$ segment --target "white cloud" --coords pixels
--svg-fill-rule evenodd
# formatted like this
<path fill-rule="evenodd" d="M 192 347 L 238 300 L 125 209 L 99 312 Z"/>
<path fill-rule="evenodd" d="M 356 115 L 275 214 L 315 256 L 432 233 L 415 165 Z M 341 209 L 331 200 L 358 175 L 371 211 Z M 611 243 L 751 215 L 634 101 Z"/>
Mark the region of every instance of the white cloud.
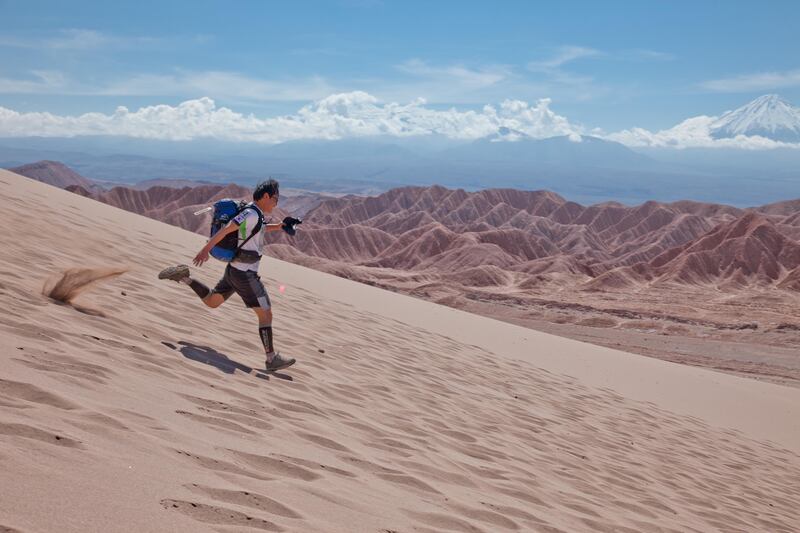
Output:
<path fill-rule="evenodd" d="M 577 136 L 583 130 L 549 109 L 550 99 L 542 99 L 535 105 L 516 100 L 503 101 L 498 107 L 487 105 L 480 111 L 436 110 L 425 107 L 425 101 L 420 99 L 407 104 L 383 103 L 370 94 L 358 91 L 332 95 L 305 106 L 292 115 L 263 119 L 235 112 L 225 107 L 217 107 L 213 99 L 205 98 L 186 101 L 176 106 L 162 105 L 143 107 L 133 112 L 121 106 L 113 114 L 89 113 L 77 116 L 64 116 L 47 113 L 22 113 L 0 107 L 0 137 L 49 136 L 113 135 L 168 140 L 187 140 L 201 138 L 213 138 L 223 140 L 274 143 L 297 139 L 336 139 L 350 137 L 381 135 L 405 136 L 439 134 L 453 138 L 471 139 L 493 134 L 502 126 L 517 130 L 537 138 L 565 135 Z"/>
<path fill-rule="evenodd" d="M 310 76 L 299 78 L 264 79 L 229 71 L 193 71 L 177 69 L 164 73 L 143 73 L 108 79 L 87 81 L 78 76 L 51 71 L 28 72 L 26 77 L 0 78 L 0 94 L 40 94 L 106 96 L 156 96 L 189 99 L 206 96 L 232 104 L 256 104 L 266 102 L 296 102 L 320 100 L 329 95 L 349 91 L 354 84 L 387 100 L 412 100 L 422 95 L 429 101 L 440 103 L 481 103 L 500 99 L 500 94 L 545 94 L 552 91 L 552 87 L 530 83 L 515 76 L 509 66 L 495 65 L 474 69 L 458 65 L 435 67 L 419 60 L 412 60 L 395 67 L 407 75 L 402 80 L 362 79 L 337 82 L 318 76 Z M 562 98 L 570 98 L 571 92 L 562 93 Z"/>
<path fill-rule="evenodd" d="M 755 73 L 726 78 L 705 81 L 700 84 L 705 89 L 716 92 L 744 92 L 767 91 L 775 89 L 791 87 L 800 87 L 800 69 L 781 72 L 773 72 Z"/>
<path fill-rule="evenodd" d="M 342 49 L 329 46 L 324 47 L 298 48 L 290 50 L 289 53 L 293 55 L 306 56 L 342 56 L 347 55 Z"/>
<path fill-rule="evenodd" d="M 142 36 L 127 36 L 113 35 L 89 29 L 62 29 L 49 36 L 41 38 L 6 36 L 0 37 L 0 46 L 18 48 L 61 51 L 78 50 L 106 49 L 110 47 L 121 48 L 141 47 L 143 45 L 160 43 L 162 39 Z"/>
<path fill-rule="evenodd" d="M 467 88 L 480 88 L 497 84 L 511 77 L 512 73 L 509 67 L 498 65 L 491 66 L 480 69 L 470 69 L 461 65 L 455 65 L 443 67 L 434 67 L 419 59 L 413 59 L 395 67 L 403 72 L 420 77 L 432 78 L 452 84 L 458 84 Z"/>
<path fill-rule="evenodd" d="M 533 61 L 528 64 L 529 70 L 536 71 L 547 71 L 552 69 L 556 69 L 567 63 L 583 58 L 600 56 L 605 55 L 601 51 L 590 48 L 578 46 L 562 46 L 557 49 L 555 54 L 551 57 L 545 60 L 537 61 Z"/>
<path fill-rule="evenodd" d="M 635 49 L 623 54 L 623 57 L 638 60 L 645 60 L 649 61 L 651 60 L 660 61 L 671 61 L 676 59 L 676 55 L 669 53 L 646 49 Z"/>
<path fill-rule="evenodd" d="M 190 96 L 211 94 L 216 98 L 237 102 L 288 101 L 316 100 L 330 94 L 335 90 L 321 77 L 312 77 L 303 79 L 269 80 L 254 78 L 233 72 L 217 71 L 191 72 L 180 71 L 164 75 L 142 74 L 95 89 L 95 94 L 128 96 L 133 95 L 147 96 L 174 95 Z"/>
<path fill-rule="evenodd" d="M 506 100 L 498 105 L 486 105 L 481 110 L 431 109 L 422 98 L 407 103 L 383 102 L 367 92 L 357 91 L 331 95 L 302 107 L 293 114 L 268 118 L 236 112 L 227 107 L 220 107 L 209 97 L 184 101 L 176 106 L 156 105 L 133 110 L 121 106 L 112 114 L 90 113 L 74 116 L 37 112 L 23 113 L 0 107 L 0 137 L 25 137 L 29 136 L 68 137 L 91 135 L 125 136 L 165 140 L 188 140 L 206 138 L 230 141 L 273 143 L 304 139 L 336 139 L 382 135 L 404 137 L 436 134 L 459 139 L 475 139 L 494 134 L 502 127 L 536 138 L 567 136 L 576 141 L 585 133 L 635 147 L 656 147 L 678 149 L 702 147 L 711 148 L 771 149 L 781 147 L 800 148 L 800 144 L 781 143 L 757 136 L 740 136 L 730 139 L 713 139 L 710 128 L 718 117 L 702 116 L 690 118 L 671 128 L 654 132 L 639 127 L 608 134 L 597 128 L 589 131 L 550 110 L 550 99 L 540 99 L 535 105 L 519 100 Z"/>
<path fill-rule="evenodd" d="M 675 55 L 670 53 L 641 48 L 617 50 L 613 52 L 603 51 L 587 47 L 569 45 L 556 48 L 550 58 L 529 62 L 527 66 L 528 70 L 535 72 L 547 73 L 560 72 L 561 67 L 576 60 L 588 58 L 602 59 L 610 61 L 632 61 L 636 62 L 649 61 L 670 61 L 677 59 Z"/>
<path fill-rule="evenodd" d="M 320 100 L 331 94 L 349 92 L 353 84 L 388 101 L 410 101 L 422 95 L 430 102 L 454 104 L 482 104 L 488 101 L 502 100 L 504 94 L 547 94 L 555 89 L 551 86 L 532 83 L 514 76 L 509 68 L 502 66 L 491 66 L 479 69 L 471 69 L 461 66 L 433 67 L 421 61 L 411 61 L 396 67 L 409 75 L 400 80 L 364 79 L 335 82 L 319 76 L 299 78 L 265 79 L 228 71 L 190 71 L 178 69 L 165 73 L 143 73 L 103 81 L 87 80 L 53 71 L 28 72 L 26 77 L 0 78 L 0 94 L 43 94 L 66 95 L 178 97 L 184 99 L 192 99 L 204 96 L 223 101 L 230 105 L 270 102 L 296 102 Z M 574 91 L 565 90 L 558 93 L 565 99 L 572 97 Z"/>
<path fill-rule="evenodd" d="M 144 96 L 191 99 L 207 96 L 230 105 L 257 105 L 267 102 L 297 102 L 319 100 L 331 94 L 360 90 L 368 91 L 386 101 L 409 101 L 421 96 L 431 103 L 457 105 L 481 105 L 486 102 L 499 101 L 511 95 L 530 99 L 556 93 L 562 101 L 591 99 L 609 90 L 597 85 L 591 77 L 573 74 L 554 69 L 538 79 L 509 65 L 495 64 L 468 66 L 460 64 L 435 65 L 420 59 L 411 59 L 395 66 L 395 70 L 403 75 L 390 78 L 331 79 L 315 75 L 266 79 L 232 71 L 218 70 L 196 71 L 176 68 L 163 72 L 114 74 L 94 71 L 87 75 L 70 72 L 47 71 L 21 73 L 13 77 L 0 77 L 0 94 L 36 94 L 102 96 Z"/>
<path fill-rule="evenodd" d="M 69 30 L 63 30 L 59 36 L 51 39 L 45 40 L 43 44 L 47 47 L 57 49 L 64 49 L 81 50 L 95 48 L 107 45 L 111 40 L 111 38 L 99 32 L 93 30 L 77 29 L 71 29 Z"/>
<path fill-rule="evenodd" d="M 550 89 L 549 94 L 556 93 L 563 97 L 567 95 L 571 98 L 577 100 L 589 100 L 594 98 L 608 90 L 605 86 L 597 84 L 592 76 L 575 74 L 566 70 L 568 64 L 580 59 L 587 58 L 606 57 L 606 53 L 595 49 L 578 46 L 562 46 L 557 48 L 552 56 L 546 59 L 536 61 L 532 61 L 527 64 L 527 70 L 538 75 L 541 79 L 546 80 L 545 84 Z"/>
<path fill-rule="evenodd" d="M 642 128 L 634 128 L 610 134 L 602 134 L 598 136 L 633 147 L 654 147 L 679 149 L 692 148 L 731 148 L 759 150 L 786 147 L 799 148 L 800 144 L 785 143 L 776 141 L 759 136 L 749 136 L 739 135 L 733 138 L 714 139 L 711 135 L 711 125 L 720 117 L 706 116 L 699 116 L 687 119 L 672 128 L 655 132 L 651 132 Z"/>
<path fill-rule="evenodd" d="M 31 72 L 31 79 L 0 78 L 0 94 L 44 94 L 63 91 L 69 82 L 59 71 L 36 70 Z"/>
<path fill-rule="evenodd" d="M 166 74 L 139 74 L 128 78 L 91 85 L 57 71 L 31 71 L 29 79 L 13 78 L 0 78 L 0 94 L 44 94 L 110 96 L 155 96 L 176 95 L 187 97 L 210 94 L 215 97 L 233 102 L 306 101 L 320 99 L 336 90 L 320 77 L 312 77 L 303 79 L 267 80 L 249 77 L 234 72 L 216 71 L 194 72 L 182 71 Z"/>

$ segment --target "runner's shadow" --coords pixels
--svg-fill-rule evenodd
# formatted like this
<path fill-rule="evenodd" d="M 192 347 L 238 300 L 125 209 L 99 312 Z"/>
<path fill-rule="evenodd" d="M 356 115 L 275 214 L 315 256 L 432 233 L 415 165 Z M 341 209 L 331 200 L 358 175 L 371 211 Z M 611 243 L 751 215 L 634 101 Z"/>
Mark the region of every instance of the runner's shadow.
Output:
<path fill-rule="evenodd" d="M 199 362 L 213 366 L 222 371 L 229 374 L 234 374 L 236 370 L 244 373 L 251 374 L 258 378 L 268 380 L 270 375 L 290 381 L 294 380 L 291 375 L 261 369 L 253 368 L 233 360 L 212 348 L 207 346 L 196 345 L 192 343 L 184 341 L 177 342 L 182 347 L 178 350 L 187 358 Z M 177 349 L 170 343 L 162 343 L 172 348 Z"/>

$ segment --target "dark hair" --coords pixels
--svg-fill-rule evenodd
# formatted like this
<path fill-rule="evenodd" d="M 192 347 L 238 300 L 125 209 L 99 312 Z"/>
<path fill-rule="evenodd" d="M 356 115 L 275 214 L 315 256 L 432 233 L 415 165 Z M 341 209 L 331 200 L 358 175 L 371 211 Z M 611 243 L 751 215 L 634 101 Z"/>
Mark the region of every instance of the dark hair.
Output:
<path fill-rule="evenodd" d="M 254 190 L 253 195 L 254 201 L 258 201 L 266 194 L 271 197 L 276 196 L 279 192 L 279 183 L 274 179 L 269 179 L 258 184 Z"/>

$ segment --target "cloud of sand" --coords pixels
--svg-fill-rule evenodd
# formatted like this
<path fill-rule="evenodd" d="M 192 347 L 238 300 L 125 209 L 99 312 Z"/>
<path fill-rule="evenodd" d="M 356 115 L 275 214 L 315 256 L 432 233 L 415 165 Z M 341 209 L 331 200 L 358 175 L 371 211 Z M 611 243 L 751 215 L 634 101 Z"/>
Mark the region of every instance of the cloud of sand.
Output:
<path fill-rule="evenodd" d="M 100 282 L 116 277 L 128 271 L 128 267 L 106 267 L 104 268 L 76 268 L 68 269 L 48 279 L 43 288 L 43 294 L 52 299 L 72 306 L 78 310 L 93 315 L 105 316 L 102 312 L 75 304 L 74 299 L 81 294 Z"/>

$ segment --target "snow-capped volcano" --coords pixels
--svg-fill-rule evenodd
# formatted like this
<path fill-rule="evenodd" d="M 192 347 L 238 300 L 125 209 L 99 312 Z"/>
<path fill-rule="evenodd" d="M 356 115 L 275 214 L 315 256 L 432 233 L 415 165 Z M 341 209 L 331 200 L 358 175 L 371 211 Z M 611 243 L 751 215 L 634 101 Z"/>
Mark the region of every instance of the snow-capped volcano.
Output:
<path fill-rule="evenodd" d="M 710 136 L 717 139 L 733 138 L 739 135 L 753 136 L 757 135 L 776 141 L 795 143 L 800 142 L 800 108 L 795 107 L 777 95 L 772 94 L 762 96 L 735 110 L 727 112 L 710 125 Z"/>

